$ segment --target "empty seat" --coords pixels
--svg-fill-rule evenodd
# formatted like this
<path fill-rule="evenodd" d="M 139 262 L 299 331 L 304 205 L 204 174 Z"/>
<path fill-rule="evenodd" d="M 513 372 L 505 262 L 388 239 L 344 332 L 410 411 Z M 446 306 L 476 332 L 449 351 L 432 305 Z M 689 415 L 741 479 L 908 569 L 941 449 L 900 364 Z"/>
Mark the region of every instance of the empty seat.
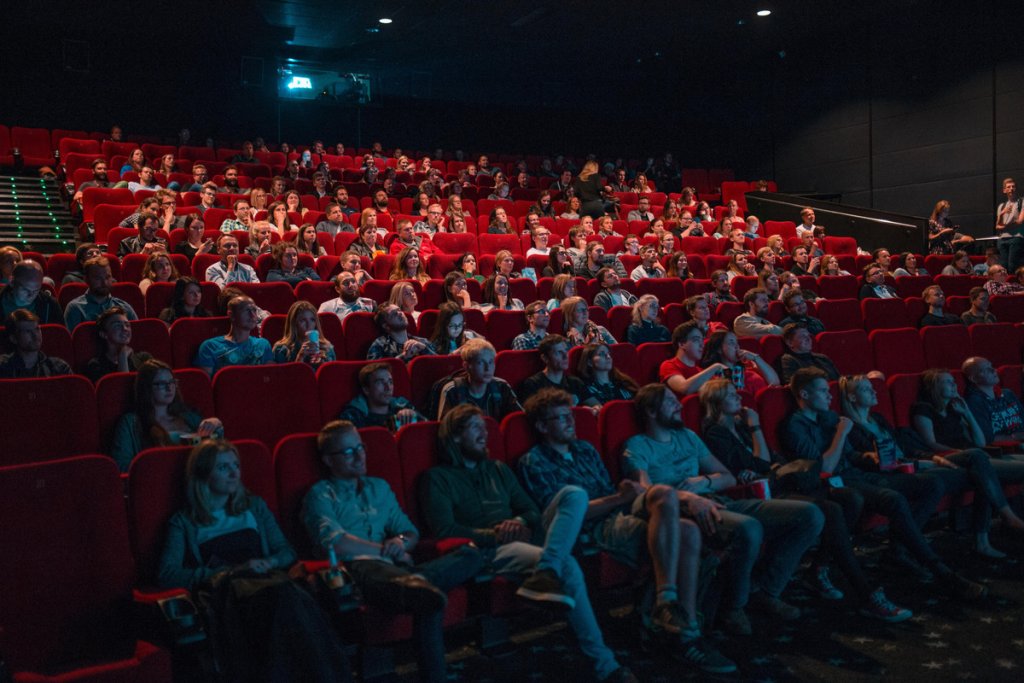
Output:
<path fill-rule="evenodd" d="M 598 425 L 600 436 L 600 448 L 605 466 L 614 482 L 621 480 L 621 457 L 625 441 L 642 430 L 637 421 L 635 405 L 632 401 L 617 400 L 608 402 L 602 407 L 598 417 Z"/>
<path fill-rule="evenodd" d="M 538 350 L 503 350 L 498 353 L 495 362 L 495 375 L 504 379 L 517 391 L 523 380 L 543 370 L 543 363 Z"/>
<path fill-rule="evenodd" d="M 87 378 L 76 375 L 34 379 L 0 380 L 0 393 L 3 397 L 6 409 L 4 420 L 0 422 L 0 442 L 4 445 L 0 451 L 0 466 L 55 459 L 99 452 L 99 443 L 94 388 Z"/>
<path fill-rule="evenodd" d="M 924 289 L 934 284 L 932 277 L 927 275 L 921 275 L 917 276 L 903 276 L 895 278 L 895 288 L 898 294 L 903 298 L 912 297 L 921 297 Z"/>
<path fill-rule="evenodd" d="M 204 318 L 182 318 L 175 321 L 170 328 L 170 335 L 172 359 L 172 365 L 177 368 L 193 367 L 196 354 L 203 341 L 215 337 L 225 335 L 228 331 L 230 324 L 227 317 L 208 317 Z"/>
<path fill-rule="evenodd" d="M 991 361 L 994 366 L 1012 365 L 1021 363 L 1021 348 L 1024 341 L 1020 327 L 1011 323 L 998 323 L 994 324 L 974 324 L 968 328 L 974 353 Z"/>
<path fill-rule="evenodd" d="M 366 312 L 355 312 L 346 316 L 342 322 L 344 341 L 344 358 L 348 360 L 362 360 L 366 358 L 370 346 L 380 333 L 374 321 L 374 314 Z M 336 355 L 341 359 L 342 355 L 336 351 Z"/>
<path fill-rule="evenodd" d="M 884 373 L 887 377 L 894 374 L 921 373 L 928 367 L 924 356 L 920 339 L 917 330 L 909 328 L 879 329 L 869 333 L 876 369 Z"/>
<path fill-rule="evenodd" d="M 431 392 L 434 385 L 441 379 L 458 371 L 464 366 L 459 354 L 436 356 L 418 356 L 410 361 L 408 368 L 411 396 L 409 396 L 415 406 L 429 419 L 433 419 L 437 416 L 429 413 L 428 407 L 432 399 Z M 496 368 L 495 375 L 501 377 L 506 377 Z"/>
<path fill-rule="evenodd" d="M 0 469 L 0 569 L 5 577 L 0 592 L 0 644 L 8 673 L 17 681 L 172 681 L 170 653 L 138 638 L 131 607 L 134 572 L 121 484 L 117 467 L 108 457 L 92 456 Z M 5 440 L 5 451 L 12 445 Z M 67 433 L 75 433 L 65 424 Z"/>
<path fill-rule="evenodd" d="M 307 365 L 298 362 L 278 365 L 252 366 L 231 366 L 220 369 L 213 379 L 213 391 L 216 413 L 223 423 L 226 437 L 232 439 L 247 438 L 260 440 L 271 449 L 281 437 L 297 431 L 317 431 L 321 426 L 317 384 L 313 370 Z M 252 399 L 259 396 L 272 397 L 276 388 L 286 387 L 288 396 L 263 407 Z"/>
<path fill-rule="evenodd" d="M 641 386 L 648 383 L 659 381 L 659 370 L 661 363 L 675 355 L 675 346 L 670 342 L 643 343 L 637 347 L 636 370 L 634 378 Z"/>
<path fill-rule="evenodd" d="M 893 412 L 894 424 L 898 426 L 910 426 L 910 406 L 919 399 L 921 374 L 917 373 L 905 373 L 888 377 L 886 382 L 889 392 L 890 400 Z"/>
<path fill-rule="evenodd" d="M 885 299 L 871 298 L 860 301 L 865 328 L 868 332 L 878 329 L 886 329 L 910 327 L 916 327 L 916 321 L 912 322 L 907 313 L 906 306 L 902 299 Z"/>
<path fill-rule="evenodd" d="M 990 310 L 1000 323 L 1013 323 L 1024 322 L 1024 296 L 1016 295 L 993 296 L 990 300 Z"/>
<path fill-rule="evenodd" d="M 821 320 L 828 331 L 858 330 L 863 329 L 862 308 L 859 301 L 853 297 L 846 299 L 827 299 L 817 301 L 815 305 L 817 317 Z"/>
<path fill-rule="evenodd" d="M 234 283 L 232 284 L 252 299 L 259 307 L 276 314 L 286 314 L 291 306 L 296 301 L 294 290 L 287 282 L 262 282 L 260 283 Z"/>
<path fill-rule="evenodd" d="M 867 333 L 862 329 L 838 331 L 828 331 L 818 334 L 816 340 L 817 351 L 829 357 L 841 374 L 864 374 L 874 369 L 874 362 Z"/>
<path fill-rule="evenodd" d="M 829 300 L 836 299 L 858 299 L 859 287 L 856 276 L 823 276 L 818 278 L 816 289 L 818 294 L 825 299 Z"/>
<path fill-rule="evenodd" d="M 971 339 L 967 327 L 960 325 L 946 325 L 942 326 L 928 326 L 919 330 L 920 337 L 927 367 L 932 368 L 959 368 L 964 360 L 973 354 Z"/>
<path fill-rule="evenodd" d="M 46 165 L 52 165 L 54 161 L 54 150 L 51 145 L 50 132 L 47 128 L 28 128 L 16 126 L 11 129 L 11 148 L 18 148 L 26 166 L 35 167 Z"/>

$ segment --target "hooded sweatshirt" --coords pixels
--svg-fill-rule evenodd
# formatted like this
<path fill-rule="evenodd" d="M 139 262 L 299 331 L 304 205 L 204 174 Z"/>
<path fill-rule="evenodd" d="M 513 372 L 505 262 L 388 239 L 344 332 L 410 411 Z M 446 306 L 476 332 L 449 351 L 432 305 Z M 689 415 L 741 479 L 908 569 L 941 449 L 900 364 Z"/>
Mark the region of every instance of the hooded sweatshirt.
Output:
<path fill-rule="evenodd" d="M 535 504 L 519 483 L 513 471 L 504 463 L 489 459 L 467 466 L 460 449 L 453 444 L 442 443 L 438 457 L 439 464 L 426 472 L 420 482 L 420 500 L 426 522 L 431 534 L 439 538 L 459 537 L 472 539 L 479 547 L 493 547 L 498 544 L 494 526 L 505 520 L 518 519 L 532 530 L 535 541 L 543 538 L 540 513 Z"/>

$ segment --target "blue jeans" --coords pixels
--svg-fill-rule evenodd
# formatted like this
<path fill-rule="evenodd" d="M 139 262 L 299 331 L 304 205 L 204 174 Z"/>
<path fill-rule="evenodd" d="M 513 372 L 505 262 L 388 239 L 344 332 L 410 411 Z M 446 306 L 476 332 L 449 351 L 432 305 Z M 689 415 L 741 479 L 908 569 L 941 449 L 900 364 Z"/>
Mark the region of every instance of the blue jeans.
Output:
<path fill-rule="evenodd" d="M 955 494 L 971 488 L 976 492 L 972 509 L 972 530 L 976 533 L 987 532 L 990 526 L 992 509 L 1001 509 L 1008 504 L 1002 489 L 1002 484 L 1024 482 L 1024 462 L 1012 458 L 992 459 L 982 449 L 968 449 L 944 456 L 960 467 L 956 470 L 940 467 L 933 468 L 927 472 L 942 481 L 945 493 Z"/>
<path fill-rule="evenodd" d="M 820 509 L 812 503 L 795 500 L 771 500 L 746 499 L 728 502 L 722 513 L 721 529 L 730 539 L 729 555 L 732 580 L 732 607 L 743 608 L 748 601 L 751 590 L 753 570 L 764 543 L 763 559 L 757 580 L 758 587 L 768 595 L 778 597 L 784 589 L 805 553 L 817 539 L 824 525 L 824 516 Z"/>
<path fill-rule="evenodd" d="M 1019 266 L 1024 265 L 1024 238 L 1018 237 L 1010 237 L 997 239 L 997 248 L 999 251 L 1001 262 L 1012 275 Z"/>
<path fill-rule="evenodd" d="M 583 653 L 593 660 L 597 677 L 602 680 L 619 667 L 614 655 L 604 642 L 586 590 L 586 583 L 581 569 L 572 554 L 589 502 L 588 494 L 579 486 L 566 486 L 558 492 L 543 512 L 542 523 L 546 533 L 544 547 L 522 542 L 513 542 L 497 547 L 493 563 L 495 571 L 502 574 L 524 574 L 536 569 L 551 569 L 561 580 L 565 591 L 575 602 L 575 607 L 568 613 L 568 621 L 575 633 Z"/>

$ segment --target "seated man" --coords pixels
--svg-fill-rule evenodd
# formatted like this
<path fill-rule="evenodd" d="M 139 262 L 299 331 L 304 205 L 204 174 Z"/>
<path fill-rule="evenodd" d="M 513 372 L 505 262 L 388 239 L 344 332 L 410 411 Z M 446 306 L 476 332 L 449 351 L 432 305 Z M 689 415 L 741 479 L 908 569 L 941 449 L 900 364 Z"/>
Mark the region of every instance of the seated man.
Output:
<path fill-rule="evenodd" d="M 440 204 L 429 204 L 426 220 L 420 220 L 414 224 L 413 229 L 414 233 L 425 233 L 432 236 L 440 232 L 445 232 L 444 225 L 444 210 Z"/>
<path fill-rule="evenodd" d="M 395 222 L 395 232 L 397 236 L 392 242 L 388 252 L 394 256 L 407 247 L 412 247 L 419 250 L 421 259 L 425 260 L 437 251 L 437 250 L 429 236 L 415 234 L 411 219 L 401 218 Z"/>
<path fill-rule="evenodd" d="M 125 186 L 133 193 L 143 190 L 157 191 L 163 188 L 156 182 L 155 175 L 153 168 L 149 165 L 145 165 L 140 169 L 138 181 L 126 182 Z M 118 186 L 122 185 L 119 182 Z"/>
<path fill-rule="evenodd" d="M 544 369 L 524 380 L 516 390 L 516 394 L 523 403 L 543 388 L 556 388 L 566 391 L 573 399 L 573 405 L 581 404 L 591 406 L 596 411 L 599 407 L 599 402 L 589 396 L 583 382 L 579 379 L 569 374 L 568 341 L 564 336 L 549 333 L 540 343 L 538 347 L 540 357 L 544 364 Z"/>
<path fill-rule="evenodd" d="M 610 267 L 603 267 L 598 271 L 596 279 L 600 287 L 600 291 L 594 296 L 593 303 L 607 311 L 614 306 L 631 306 L 638 300 L 635 295 L 621 288 L 620 276 Z"/>
<path fill-rule="evenodd" d="M 925 303 L 928 307 L 928 312 L 919 320 L 919 327 L 953 325 L 962 325 L 964 324 L 960 317 L 944 311 L 945 297 L 943 290 L 937 285 L 933 285 L 926 288 L 922 293 L 922 297 Z"/>
<path fill-rule="evenodd" d="M 1019 398 L 1009 389 L 1000 386 L 1000 378 L 991 362 L 984 358 L 975 356 L 964 361 L 961 368 L 963 374 L 967 381 L 964 400 L 984 434 L 986 444 L 1011 441 L 1020 442 L 1024 441 L 1024 409 Z"/>
<path fill-rule="evenodd" d="M 867 472 L 854 465 L 865 459 L 877 458 L 877 453 L 857 453 L 847 439 L 854 423 L 848 418 L 841 417 L 830 409 L 831 395 L 826 375 L 816 367 L 797 370 L 788 383 L 798 408 L 784 420 L 779 431 L 782 454 L 790 460 L 801 459 L 820 462 L 821 471 L 829 474 L 833 481 L 833 488 L 863 498 L 863 512 L 881 514 L 889 518 L 891 539 L 901 544 L 913 558 L 942 582 L 941 590 L 962 598 L 980 598 L 987 594 L 988 589 L 955 573 L 937 555 L 919 529 L 907 498 L 902 494 L 885 486 L 884 474 Z"/>
<path fill-rule="evenodd" d="M 881 268 L 885 276 L 893 276 L 892 259 L 891 252 L 887 249 L 883 247 L 875 249 L 872 253 L 872 257 L 874 258 L 874 263 Z"/>
<path fill-rule="evenodd" d="M 408 334 L 408 320 L 406 316 L 398 306 L 394 304 L 387 303 L 381 305 L 376 312 L 374 321 L 382 333 L 370 346 L 367 356 L 367 360 L 379 360 L 385 358 L 397 358 L 406 363 L 418 355 L 436 355 L 436 351 L 427 339 Z"/>
<path fill-rule="evenodd" d="M 820 258 L 824 257 L 824 252 L 816 241 L 814 231 L 810 232 L 805 232 L 800 235 L 802 246 L 806 247 L 810 258 L 818 258 L 820 264 Z"/>
<path fill-rule="evenodd" d="M 370 273 L 363 269 L 361 255 L 355 251 L 348 250 L 339 255 L 339 265 L 342 271 L 351 273 L 355 276 L 357 283 L 360 288 L 369 280 L 373 278 Z"/>
<path fill-rule="evenodd" d="M 655 217 L 650 208 L 650 198 L 645 195 L 641 195 L 638 200 L 638 208 L 630 211 L 627 216 L 627 221 L 644 221 L 648 222 L 653 221 Z"/>
<path fill-rule="evenodd" d="M 659 368 L 659 380 L 680 396 L 697 393 L 702 385 L 709 380 L 723 375 L 728 369 L 723 363 L 714 363 L 705 368 L 700 367 L 705 335 L 697 320 L 691 320 L 677 326 L 673 332 L 671 341 L 675 350 L 674 357 L 662 362 Z"/>
<path fill-rule="evenodd" d="M 662 278 L 666 277 L 666 272 L 665 268 L 658 259 L 658 254 L 656 246 L 652 244 L 647 244 L 640 248 L 641 263 L 630 273 L 630 278 L 635 281 L 647 278 Z"/>
<path fill-rule="evenodd" d="M 356 231 L 353 226 L 345 220 L 345 214 L 340 204 L 333 202 L 326 205 L 325 210 L 325 219 L 320 221 L 316 226 L 316 231 L 327 233 L 334 237 L 339 233 L 352 233 Z"/>
<path fill-rule="evenodd" d="M 627 274 L 620 260 L 612 256 L 606 258 L 604 246 L 601 242 L 595 240 L 587 243 L 584 254 L 578 261 L 576 265 L 576 275 L 591 279 L 598 279 L 599 272 L 606 267 L 612 268 L 615 274 L 620 278 L 626 278 Z"/>
<path fill-rule="evenodd" d="M 562 390 L 549 388 L 541 391 L 527 401 L 525 406 L 527 419 L 540 441 L 518 460 L 519 473 L 525 488 L 539 507 L 546 508 L 556 502 L 566 486 L 579 487 L 587 494 L 588 502 L 580 538 L 583 545 L 604 550 L 622 561 L 635 566 L 646 554 L 654 564 L 656 598 L 651 613 L 643 615 L 645 628 L 665 643 L 665 651 L 707 673 L 729 673 L 736 670 L 735 664 L 716 651 L 701 635 L 697 604 L 697 592 L 700 569 L 700 530 L 695 522 L 680 518 L 680 512 L 710 526 L 719 515 L 717 504 L 695 495 L 678 496 L 668 486 L 655 486 L 645 489 L 637 482 L 626 479 L 614 486 L 597 450 L 588 442 L 576 438 L 571 396 Z"/>
<path fill-rule="evenodd" d="M 85 189 L 92 188 L 107 188 L 111 187 L 108 176 L 108 164 L 106 160 L 101 158 L 96 158 L 91 165 L 93 175 L 92 180 L 83 182 L 78 188 L 72 198 L 72 202 L 80 204 Z"/>
<path fill-rule="evenodd" d="M 780 381 L 787 384 L 798 369 L 814 367 L 823 371 L 829 381 L 839 380 L 840 374 L 832 361 L 826 355 L 812 352 L 813 339 L 809 330 L 800 323 L 789 323 L 783 329 L 783 341 L 787 350 L 778 360 Z"/>
<path fill-rule="evenodd" d="M 332 313 L 342 320 L 352 312 L 374 312 L 377 303 L 371 299 L 359 296 L 359 285 L 355 276 L 351 272 L 343 271 L 335 277 L 335 291 L 340 295 L 336 298 L 323 302 L 318 309 L 318 313 Z"/>
<path fill-rule="evenodd" d="M 113 279 L 108 259 L 102 256 L 86 261 L 84 272 L 89 289 L 86 293 L 70 301 L 66 307 L 64 315 L 67 327 L 73 331 L 76 326 L 83 322 L 96 320 L 103 311 L 116 306 L 122 309 L 128 320 L 137 320 L 138 316 L 132 307 L 126 302 L 111 295 Z"/>
<path fill-rule="evenodd" d="M 122 258 L 129 254 L 150 254 L 157 251 L 168 252 L 168 246 L 165 240 L 156 235 L 159 228 L 159 221 L 157 215 L 150 211 L 146 211 L 139 215 L 138 226 L 138 234 L 122 240 L 118 248 L 118 256 Z"/>
<path fill-rule="evenodd" d="M 442 621 L 448 591 L 477 574 L 482 566 L 482 556 L 474 545 L 466 545 L 433 561 L 416 565 L 410 553 L 418 542 L 418 531 L 399 506 L 394 493 L 385 480 L 366 476 L 367 451 L 355 426 L 351 422 L 333 421 L 324 426 L 316 440 L 320 458 L 330 471 L 330 477 L 315 484 L 304 498 L 302 516 L 306 530 L 318 555 L 342 561 L 361 589 L 366 602 L 393 613 L 411 613 L 414 619 L 420 680 L 441 683 L 446 680 Z"/>
<path fill-rule="evenodd" d="M 43 290 L 44 274 L 42 266 L 36 260 L 26 259 L 17 263 L 12 270 L 10 281 L 0 292 L 0 314 L 5 320 L 13 311 L 21 309 L 29 311 L 36 315 L 41 324 L 64 324 L 64 316 L 59 304 L 53 295 L 47 290 Z"/>
<path fill-rule="evenodd" d="M 437 419 L 441 420 L 447 413 L 457 406 L 467 404 L 475 406 L 485 414 L 499 422 L 510 413 L 523 410 L 509 384 L 503 379 L 494 376 L 496 351 L 494 347 L 484 339 L 473 338 L 466 341 L 459 350 L 465 374 L 456 376 L 441 388 Z"/>
<path fill-rule="evenodd" d="M 864 271 L 864 278 L 865 284 L 860 288 L 859 295 L 859 299 L 874 298 L 900 298 L 896 291 L 890 286 L 885 283 L 885 271 L 876 263 L 872 263 L 867 266 Z"/>
<path fill-rule="evenodd" d="M 790 272 L 798 276 L 804 276 L 808 275 L 817 276 L 820 264 L 820 257 L 811 257 L 810 252 L 806 247 L 801 244 L 793 248 L 791 252 L 792 262 Z"/>
<path fill-rule="evenodd" d="M 372 363 L 361 367 L 358 376 L 358 382 L 361 389 L 361 394 L 348 403 L 343 409 L 340 415 L 341 420 L 352 422 L 358 428 L 376 426 L 396 431 L 407 424 L 426 420 L 405 397 L 394 395 L 394 382 L 390 366 L 385 363 Z"/>
<path fill-rule="evenodd" d="M 744 295 L 743 302 L 746 307 L 746 312 L 736 317 L 734 321 L 734 331 L 737 337 L 749 337 L 758 339 L 765 336 L 781 334 L 782 330 L 779 326 L 772 323 L 767 319 L 769 308 L 769 299 L 767 291 L 763 288 L 756 287 L 749 290 Z"/>
<path fill-rule="evenodd" d="M 969 292 L 970 308 L 962 313 L 960 317 L 962 322 L 966 325 L 979 324 L 992 324 L 997 322 L 997 318 L 989 311 L 990 301 L 990 296 L 984 287 L 972 287 Z"/>
<path fill-rule="evenodd" d="M 985 290 L 992 296 L 996 296 L 1019 295 L 1024 294 L 1024 285 L 1017 282 L 1008 280 L 1008 272 L 1006 268 L 999 264 L 989 266 L 987 273 L 988 280 L 984 285 Z"/>
<path fill-rule="evenodd" d="M 217 187 L 216 191 L 219 193 L 234 194 L 249 194 L 251 190 L 247 189 L 241 187 L 238 180 L 239 176 L 239 171 L 237 167 L 233 165 L 229 165 L 223 169 L 224 186 Z"/>
<path fill-rule="evenodd" d="M 222 287 L 229 283 L 240 282 L 260 283 L 259 279 L 254 268 L 240 262 L 238 258 L 239 250 L 239 243 L 237 238 L 230 234 L 224 233 L 217 237 L 216 246 L 220 260 L 207 268 L 204 279 L 215 283 Z"/>
<path fill-rule="evenodd" d="M 229 331 L 226 335 L 205 340 L 199 347 L 194 363 L 195 366 L 212 376 L 223 367 L 239 365 L 265 365 L 273 362 L 271 345 L 268 340 L 254 336 L 253 331 L 258 325 L 258 308 L 249 296 L 236 296 L 227 303 L 227 313 L 230 323 Z"/>
<path fill-rule="evenodd" d="M 788 314 L 785 318 L 780 321 L 778 327 L 785 329 L 786 326 L 793 323 L 803 325 L 813 337 L 826 330 L 822 320 L 807 314 L 808 308 L 802 291 L 798 289 L 790 289 L 782 296 L 781 300 Z"/>
<path fill-rule="evenodd" d="M 527 305 L 524 310 L 529 329 L 513 338 L 511 348 L 515 350 L 530 350 L 538 348 L 540 343 L 547 334 L 548 325 L 550 320 L 550 313 L 547 309 L 545 302 L 538 300 Z"/>
<path fill-rule="evenodd" d="M 779 598 L 805 553 L 817 539 L 824 523 L 824 515 L 812 504 L 803 500 L 728 500 L 712 524 L 700 522 L 705 535 L 712 536 L 723 531 L 723 538 L 730 538 L 730 558 L 728 608 L 722 619 L 726 629 L 738 635 L 750 635 L 752 630 L 744 609 L 749 601 L 761 610 L 783 620 L 799 619 L 800 611 Z M 695 433 L 685 427 L 680 414 L 682 404 L 664 384 L 649 384 L 640 389 L 635 399 L 636 418 L 644 431 L 626 440 L 622 459 L 624 475 L 646 487 L 661 484 L 676 490 L 682 501 L 693 495 L 704 495 L 713 498 L 715 493 L 736 485 L 735 477 L 715 458 Z M 758 586 L 752 586 L 752 573 L 760 552 L 763 557 Z"/>
<path fill-rule="evenodd" d="M 5 330 L 14 352 L 0 356 L 0 379 L 13 379 L 47 377 L 72 374 L 72 370 L 68 363 L 59 358 L 46 356 L 42 351 L 42 334 L 40 329 L 38 316 L 26 309 L 16 309 L 5 318 Z"/>

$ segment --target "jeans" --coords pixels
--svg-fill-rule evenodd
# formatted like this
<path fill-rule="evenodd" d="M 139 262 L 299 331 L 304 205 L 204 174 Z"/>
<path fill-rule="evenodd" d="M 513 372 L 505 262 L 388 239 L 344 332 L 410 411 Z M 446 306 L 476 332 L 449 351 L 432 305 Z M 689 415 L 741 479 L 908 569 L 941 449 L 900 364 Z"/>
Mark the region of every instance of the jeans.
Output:
<path fill-rule="evenodd" d="M 495 571 L 502 574 L 524 574 L 536 569 L 551 569 L 561 580 L 565 591 L 575 602 L 575 607 L 568 613 L 568 621 L 575 633 L 583 653 L 594 661 L 595 671 L 599 679 L 605 678 L 619 667 L 613 653 L 605 644 L 587 593 L 584 575 L 572 554 L 589 502 L 588 494 L 578 486 L 566 486 L 557 493 L 543 512 L 542 524 L 546 534 L 543 548 L 524 542 L 513 542 L 497 547 L 493 561 Z"/>
<path fill-rule="evenodd" d="M 882 473 L 866 472 L 860 475 L 863 479 L 875 485 L 891 489 L 900 493 L 906 498 L 910 506 L 911 513 L 919 529 L 923 529 L 931 517 L 945 493 L 945 489 L 941 482 L 927 474 L 920 475 L 896 472 Z"/>
<path fill-rule="evenodd" d="M 944 456 L 949 460 L 958 465 L 959 469 L 939 467 L 929 470 L 929 475 L 937 478 L 943 483 L 945 493 L 954 494 L 973 488 L 975 495 L 972 511 L 972 530 L 976 533 L 986 532 L 990 527 L 992 508 L 1001 509 L 1008 504 L 1002 489 L 1002 484 L 1024 482 L 1024 463 L 1011 459 L 992 459 L 982 449 L 967 449 Z"/>
<path fill-rule="evenodd" d="M 845 487 L 853 488 L 864 497 L 864 511 L 881 514 L 889 518 L 890 524 L 890 533 L 893 539 L 901 544 L 921 563 L 933 568 L 942 563 L 923 535 L 915 520 L 909 503 L 905 497 L 897 491 L 874 483 L 873 478 L 862 472 L 848 469 L 842 475 Z"/>
<path fill-rule="evenodd" d="M 997 246 L 1000 256 L 1000 261 L 1011 274 L 1019 267 L 1024 264 L 1024 238 L 1018 237 L 1010 237 L 997 239 Z"/>
<path fill-rule="evenodd" d="M 445 593 L 478 574 L 483 565 L 483 558 L 475 547 L 464 546 L 446 555 L 411 568 L 406 568 L 378 560 L 357 560 L 345 563 L 347 568 L 362 590 L 367 603 L 386 608 L 396 602 L 391 598 L 398 589 L 393 583 L 394 579 L 412 574 L 418 574 Z M 443 609 L 429 613 L 413 615 L 417 645 L 417 657 L 420 679 L 432 683 L 446 681 L 444 654 L 443 629 Z"/>
<path fill-rule="evenodd" d="M 731 537 L 729 550 L 732 579 L 732 602 L 735 609 L 746 606 L 751 591 L 752 571 L 764 544 L 763 560 L 758 579 L 758 587 L 773 598 L 781 594 L 803 556 L 818 537 L 824 525 L 824 515 L 815 505 L 799 500 L 768 500 L 747 499 L 728 502 L 722 513 L 721 529 Z"/>

